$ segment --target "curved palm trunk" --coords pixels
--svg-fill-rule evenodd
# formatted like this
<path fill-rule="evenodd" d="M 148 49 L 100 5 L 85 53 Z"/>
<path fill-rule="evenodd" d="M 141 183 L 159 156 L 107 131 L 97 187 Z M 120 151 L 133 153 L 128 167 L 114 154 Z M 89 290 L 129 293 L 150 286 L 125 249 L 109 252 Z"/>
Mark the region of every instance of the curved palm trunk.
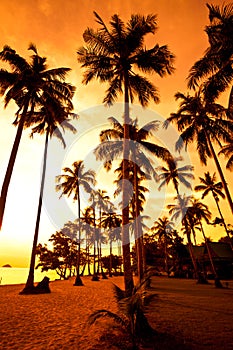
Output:
<path fill-rule="evenodd" d="M 47 157 L 48 141 L 49 135 L 47 131 L 46 135 L 45 146 L 44 150 L 43 165 L 42 175 L 41 182 L 39 200 L 38 206 L 36 223 L 34 236 L 32 249 L 30 265 L 28 278 L 26 284 L 25 288 L 23 290 L 20 294 L 30 294 L 35 292 L 34 281 L 34 274 L 36 255 L 36 251 L 38 239 L 40 220 L 41 215 L 42 203 L 44 187 L 45 179 L 46 167 Z M 41 292 L 44 293 L 44 291 Z"/>
<path fill-rule="evenodd" d="M 28 102 L 27 102 L 23 110 L 23 112 L 19 122 L 15 138 L 12 149 L 7 168 L 2 187 L 1 191 L 0 202 L 0 230 L 1 230 L 4 214 L 7 195 L 10 182 L 13 171 L 14 166 L 21 138 L 23 130 L 25 118 L 29 104 Z"/>
<path fill-rule="evenodd" d="M 232 250 L 233 252 L 233 246 L 230 235 L 229 234 L 225 221 L 223 216 L 218 202 L 218 198 L 216 198 L 215 194 L 212 192 L 214 198 L 216 203 L 216 205 L 218 209 L 219 214 L 223 223 L 226 233 L 229 239 L 229 242 Z"/>
<path fill-rule="evenodd" d="M 128 164 L 129 154 L 129 106 L 128 83 L 128 77 L 126 73 L 124 79 L 125 96 L 124 100 L 125 104 L 124 117 L 124 129 L 123 152 L 123 170 L 122 203 L 123 207 L 122 212 L 122 243 L 123 257 L 124 277 L 125 291 L 127 296 L 132 295 L 133 287 L 134 287 L 133 280 L 131 265 L 130 247 L 129 232 L 129 199 L 128 192 L 129 170 Z"/>
<path fill-rule="evenodd" d="M 81 231 L 80 222 L 81 214 L 80 199 L 79 188 L 78 191 L 77 197 L 78 209 L 78 218 L 79 222 L 78 227 L 78 241 L 79 239 L 78 248 L 78 256 L 77 260 L 76 275 L 74 286 L 83 286 L 83 283 L 80 276 L 80 261 L 81 255 L 80 257 L 81 251 Z"/>
<path fill-rule="evenodd" d="M 209 138 L 209 136 L 207 132 L 205 131 L 206 138 L 207 138 L 210 149 L 216 165 L 218 171 L 224 188 L 228 202 L 230 206 L 232 212 L 233 214 L 233 204 L 230 192 L 229 191 L 226 180 L 225 179 L 224 175 L 219 162 L 212 144 Z"/>

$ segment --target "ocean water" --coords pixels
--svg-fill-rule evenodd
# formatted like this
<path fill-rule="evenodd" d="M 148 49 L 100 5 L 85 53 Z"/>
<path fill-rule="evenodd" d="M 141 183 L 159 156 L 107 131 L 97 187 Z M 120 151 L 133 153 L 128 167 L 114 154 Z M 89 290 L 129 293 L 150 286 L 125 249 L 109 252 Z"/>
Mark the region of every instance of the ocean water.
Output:
<path fill-rule="evenodd" d="M 29 268 L 2 268 L 4 267 L 0 268 L 0 285 L 21 284 L 25 284 L 28 276 Z M 39 282 L 40 281 L 46 276 L 50 278 L 50 281 L 54 280 L 60 277 L 54 272 L 56 271 L 41 272 L 40 269 L 36 269 L 38 270 L 35 270 L 34 278 L 35 282 Z"/>

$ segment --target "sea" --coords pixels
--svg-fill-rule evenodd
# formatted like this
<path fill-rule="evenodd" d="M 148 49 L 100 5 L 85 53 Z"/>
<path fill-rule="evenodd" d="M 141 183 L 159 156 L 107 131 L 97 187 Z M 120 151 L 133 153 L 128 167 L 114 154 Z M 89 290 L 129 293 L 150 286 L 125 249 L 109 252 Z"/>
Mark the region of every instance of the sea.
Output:
<path fill-rule="evenodd" d="M 1 268 L 0 269 L 0 285 L 24 284 L 26 283 L 29 271 L 29 268 L 21 268 L 7 267 L 3 267 Z M 51 282 L 52 281 L 59 278 L 55 271 L 50 270 L 46 272 L 41 272 L 40 269 L 36 269 L 34 273 L 34 281 L 37 282 L 41 281 L 45 276 L 49 277 Z"/>

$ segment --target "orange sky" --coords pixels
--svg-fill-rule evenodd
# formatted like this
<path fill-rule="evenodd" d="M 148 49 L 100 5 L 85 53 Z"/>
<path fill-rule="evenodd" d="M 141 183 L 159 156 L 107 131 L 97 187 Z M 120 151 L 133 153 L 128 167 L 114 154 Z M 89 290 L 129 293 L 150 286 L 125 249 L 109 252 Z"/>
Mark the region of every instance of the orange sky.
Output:
<path fill-rule="evenodd" d="M 0 0 L 0 48 L 7 44 L 24 56 L 28 57 L 27 47 L 30 42 L 36 43 L 40 55 L 47 56 L 49 67 L 58 67 L 65 66 L 73 69 L 68 79 L 78 88 L 74 99 L 75 111 L 81 115 L 86 113 L 81 112 L 95 106 L 100 107 L 103 99 L 105 87 L 93 82 L 88 86 L 81 86 L 82 74 L 76 58 L 76 50 L 83 44 L 82 33 L 88 26 L 95 27 L 93 11 L 98 12 L 107 23 L 113 13 L 118 13 L 123 20 L 127 20 L 132 13 L 139 13 L 143 14 L 154 13 L 158 15 L 159 30 L 155 36 L 148 36 L 148 46 L 157 42 L 161 45 L 167 44 L 176 57 L 175 65 L 176 71 L 172 76 L 162 79 L 155 76 L 151 78 L 160 91 L 161 103 L 158 105 L 150 104 L 150 110 L 158 113 L 164 118 L 168 117 L 170 113 L 177 111 L 177 104 L 174 100 L 174 95 L 176 91 L 186 92 L 186 79 L 189 69 L 196 60 L 201 57 L 208 44 L 204 29 L 208 22 L 208 11 L 205 5 L 206 1 L 198 0 L 143 0 L 122 1 L 116 0 L 81 0 L 77 1 L 69 0 L 10 0 Z M 41 160 L 43 149 L 43 137 L 36 137 L 31 141 L 26 132 L 21 143 L 9 192 L 3 227 L 0 233 L 0 265 L 9 263 L 15 266 L 27 265 L 33 237 L 39 187 Z M 0 160 L 1 169 L 0 178 L 0 185 L 3 179 L 16 130 L 11 124 L 16 109 L 12 103 L 5 111 L 1 100 L 0 131 L 1 135 Z M 80 158 L 83 154 L 88 154 L 88 140 L 98 138 L 91 129 L 98 124 L 85 124 L 84 116 L 77 125 L 78 129 L 86 131 L 79 138 L 84 141 L 83 149 L 76 150 Z M 48 212 L 43 212 L 42 217 L 39 241 L 44 243 L 56 229 L 50 221 L 50 216 Z M 198 184 L 198 176 L 202 176 L 205 170 L 215 171 L 213 164 L 209 161 L 208 168 L 200 167 L 196 154 L 190 150 L 187 156 L 196 169 L 196 180 Z M 208 233 L 215 238 L 219 238 L 225 234 L 219 226 Z M 225 213 L 228 223 L 232 222 L 230 212 L 225 204 Z M 109 110 L 100 121 L 98 127 L 105 124 L 107 116 L 111 115 Z M 208 203 L 215 217 L 217 213 L 211 199 Z M 230 185 L 232 174 L 227 170 L 227 179 Z M 154 209 L 151 204 L 148 208 L 149 213 L 153 213 Z M 224 1 L 210 1 L 214 4 L 222 4 Z M 74 160 L 68 157 L 68 153 L 64 153 L 70 160 L 69 167 Z M 141 125 L 145 124 L 149 120 L 143 119 Z M 227 103 L 223 98 L 222 103 Z M 150 203 L 156 203 L 155 199 Z M 223 158 L 222 164 L 226 163 Z"/>

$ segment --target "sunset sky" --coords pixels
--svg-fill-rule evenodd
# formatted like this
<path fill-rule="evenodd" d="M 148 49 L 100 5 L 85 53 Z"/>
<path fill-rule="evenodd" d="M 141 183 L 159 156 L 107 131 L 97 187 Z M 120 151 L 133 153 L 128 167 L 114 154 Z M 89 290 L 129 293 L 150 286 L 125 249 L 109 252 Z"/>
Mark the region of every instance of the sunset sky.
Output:
<path fill-rule="evenodd" d="M 77 60 L 76 50 L 83 44 L 82 34 L 87 27 L 97 27 L 93 14 L 94 10 L 108 23 L 112 15 L 116 13 L 126 22 L 132 13 L 148 14 L 153 13 L 158 15 L 158 31 L 154 36 L 150 35 L 147 40 L 148 48 L 156 43 L 162 45 L 167 44 L 176 57 L 174 74 L 162 79 L 155 76 L 149 77 L 159 89 L 161 101 L 158 105 L 150 104 L 148 111 L 144 111 L 138 106 L 132 108 L 141 126 L 154 119 L 164 120 L 173 112 L 177 110 L 178 105 L 174 98 L 176 91 L 187 93 L 186 79 L 189 70 L 195 61 L 202 56 L 208 44 L 204 29 L 208 22 L 208 11 L 205 0 L 146 0 L 142 1 L 136 0 L 26 0 L 0 0 L 0 51 L 6 43 L 28 60 L 30 53 L 27 49 L 30 42 L 36 43 L 39 55 L 47 57 L 49 67 L 71 67 L 72 71 L 67 80 L 76 86 L 77 90 L 74 99 L 75 112 L 81 117 L 74 123 L 78 131 L 76 135 L 64 135 L 68 146 L 64 151 L 58 141 L 51 141 L 51 149 L 55 150 L 48 166 L 48 172 L 51 176 L 48 181 L 44 209 L 42 214 L 39 241 L 45 243 L 51 235 L 64 224 L 62 208 L 66 207 L 68 219 L 73 219 L 75 204 L 70 207 L 64 200 L 58 201 L 59 194 L 53 195 L 54 176 L 59 175 L 59 166 L 70 166 L 75 160 L 84 159 L 97 171 L 99 181 L 97 188 L 103 188 L 110 183 L 110 176 L 106 175 L 100 164 L 93 159 L 91 151 L 98 143 L 98 134 L 107 124 L 107 118 L 112 115 L 120 119 L 122 115 L 122 96 L 119 97 L 119 103 L 109 109 L 103 107 L 102 102 L 106 87 L 94 81 L 87 86 L 82 85 L 82 71 Z M 43 135 L 29 139 L 29 132 L 25 132 L 21 142 L 8 195 L 3 225 L 0 235 L 0 266 L 9 263 L 15 267 L 28 265 L 34 230 L 38 198 L 44 140 Z M 0 185 L 2 184 L 16 130 L 12 124 L 17 107 L 12 103 L 4 110 L 3 98 L 1 100 L 0 131 L 1 135 L 0 160 Z M 172 187 L 165 191 L 158 192 L 155 184 L 149 184 L 153 189 L 149 204 L 147 204 L 145 213 L 151 216 L 152 222 L 157 219 L 163 208 L 165 195 L 170 204 L 174 193 Z M 205 171 L 215 172 L 215 168 L 211 160 L 206 168 L 201 166 L 195 151 L 189 149 L 187 154 L 182 153 L 185 159 L 184 164 L 193 164 L 195 168 L 195 184 L 199 183 L 198 176 L 203 176 Z M 178 133 L 171 127 L 168 139 L 163 130 L 158 135 L 159 141 L 172 148 L 171 140 L 177 141 Z M 225 234 L 221 227 L 212 227 L 206 234 L 216 240 Z M 230 189 L 233 195 L 232 173 L 225 170 L 225 159 L 220 157 Z M 221 202 L 227 223 L 232 223 L 232 216 L 226 202 Z M 206 201 L 214 217 L 218 215 L 212 199 Z M 227 96 L 221 97 L 221 103 L 226 106 Z M 211 4 L 222 4 L 225 2 L 212 0 Z M 203 240 L 198 236 L 199 242 Z"/>

